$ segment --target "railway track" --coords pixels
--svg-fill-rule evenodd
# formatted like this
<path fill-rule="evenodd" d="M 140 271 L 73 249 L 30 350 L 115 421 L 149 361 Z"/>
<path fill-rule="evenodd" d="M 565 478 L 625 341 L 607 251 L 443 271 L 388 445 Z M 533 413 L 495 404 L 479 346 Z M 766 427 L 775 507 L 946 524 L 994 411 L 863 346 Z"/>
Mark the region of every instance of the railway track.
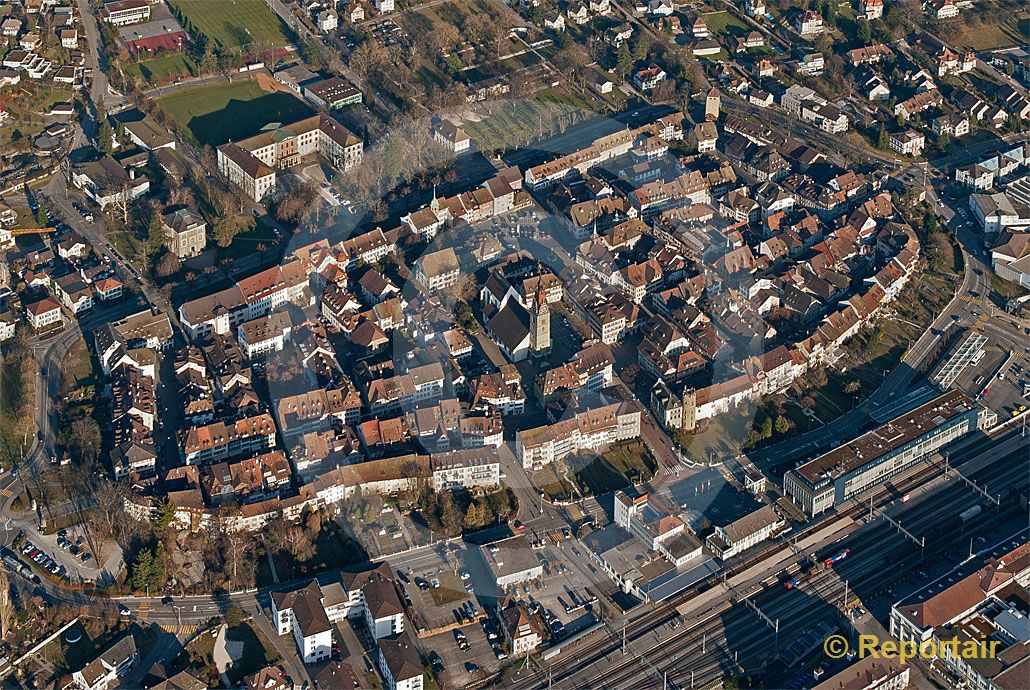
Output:
<path fill-rule="evenodd" d="M 695 685 L 719 679 L 728 661 L 741 662 L 741 647 L 737 645 L 735 660 L 721 653 L 714 641 L 720 630 L 737 618 L 720 620 L 727 611 L 735 606 L 740 610 L 733 616 L 748 615 L 758 621 L 754 613 L 735 600 L 713 610 L 706 617 L 662 638 L 659 631 L 672 630 L 667 625 L 680 617 L 675 608 L 719 581 L 715 578 L 699 588 L 656 606 L 626 625 L 625 632 L 609 628 L 609 634 L 575 649 L 571 663 L 529 676 L 516 683 L 517 687 L 595 687 L 614 688 L 647 670 L 649 687 L 653 687 L 659 669 L 668 674 L 675 684 L 693 669 Z M 915 502 L 900 518 L 910 531 L 929 529 L 941 519 L 934 519 L 942 502 L 966 493 L 980 501 L 984 500 L 961 482 L 955 482 Z M 887 543 L 891 551 L 905 544 L 903 537 L 882 526 L 864 531 L 847 541 L 852 551 L 862 554 L 857 560 L 864 564 L 874 553 L 883 555 Z M 969 474 L 981 485 L 1026 485 L 1025 463 L 1005 463 L 996 458 Z M 943 472 L 940 466 L 926 465 L 908 476 L 894 480 L 892 488 L 882 487 L 872 494 L 872 505 L 879 508 Z M 583 681 L 572 682 L 598 661 L 618 654 L 624 634 L 627 646 L 650 634 L 658 636 L 657 643 L 644 652 Z M 822 599 L 843 595 L 844 583 L 829 570 L 810 579 Z M 897 567 L 885 569 L 877 556 L 868 573 L 854 572 L 859 576 L 881 573 L 885 581 L 902 577 L 912 566 L 903 571 Z M 781 630 L 781 639 L 789 639 L 791 631 L 814 623 L 803 613 L 794 612 Z M 733 567 L 726 578 L 743 571 L 783 548 L 778 544 Z M 773 587 L 754 595 L 764 613 L 763 602 L 775 612 L 779 606 L 771 597 L 783 592 Z M 837 513 L 832 520 L 845 516 L 859 518 L 868 513 L 869 504 L 864 501 Z M 698 652 L 705 640 L 707 664 L 695 668 L 689 659 L 695 637 Z M 928 539 L 928 549 L 915 558 L 931 558 L 947 551 L 948 545 Z M 761 646 L 768 647 L 770 631 L 759 621 L 753 638 Z M 951 466 L 956 469 L 983 452 L 971 450 L 952 459 Z M 826 527 L 826 520 L 799 532 L 800 538 Z M 857 567 L 854 555 L 841 568 L 850 574 Z M 1023 453 L 1022 444 L 1004 458 Z M 999 436 L 998 442 L 1009 440 L 1010 434 Z"/>
<path fill-rule="evenodd" d="M 720 680 L 726 671 L 755 659 L 769 658 L 770 640 L 776 634 L 749 608 L 732 599 L 706 620 L 660 639 L 646 651 L 613 668 L 609 667 L 584 681 L 577 681 L 574 687 L 615 688 L 622 690 L 645 690 L 663 684 L 670 688 L 705 687 Z M 892 580 L 901 579 L 919 565 L 943 556 L 954 545 L 954 540 L 941 535 L 932 542 L 928 536 L 925 553 L 915 551 L 887 569 L 882 555 L 904 544 L 906 539 L 884 522 L 847 540 L 854 554 L 832 570 L 819 570 L 797 590 L 780 589 L 778 584 L 757 594 L 753 600 L 766 616 L 780 622 L 779 639 L 773 641 L 774 655 L 778 644 L 790 641 L 820 622 L 835 615 L 838 603 L 842 605 L 848 581 L 872 583 L 866 590 L 885 589 Z M 966 486 L 955 483 L 921 500 L 898 517 L 906 529 L 918 535 L 930 532 L 940 523 L 941 504 L 966 497 L 970 502 L 980 497 Z M 1020 451 L 1015 451 L 972 475 L 980 482 L 1011 482 L 1024 488 L 1027 484 L 1026 464 L 1008 463 Z M 730 628 L 745 630 L 727 643 L 724 632 Z M 985 522 L 977 531 L 969 524 L 964 536 L 983 529 Z"/>

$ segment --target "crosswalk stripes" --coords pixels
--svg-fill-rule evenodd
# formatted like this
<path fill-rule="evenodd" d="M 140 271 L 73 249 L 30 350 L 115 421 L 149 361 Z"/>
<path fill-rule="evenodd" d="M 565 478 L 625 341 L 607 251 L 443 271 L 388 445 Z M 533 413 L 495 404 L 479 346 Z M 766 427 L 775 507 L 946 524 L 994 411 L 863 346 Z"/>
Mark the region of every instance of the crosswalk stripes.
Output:
<path fill-rule="evenodd" d="M 198 624 L 185 624 L 179 625 L 172 623 L 161 622 L 157 625 L 167 632 L 175 634 L 187 635 L 191 635 L 196 632 L 202 627 Z"/>

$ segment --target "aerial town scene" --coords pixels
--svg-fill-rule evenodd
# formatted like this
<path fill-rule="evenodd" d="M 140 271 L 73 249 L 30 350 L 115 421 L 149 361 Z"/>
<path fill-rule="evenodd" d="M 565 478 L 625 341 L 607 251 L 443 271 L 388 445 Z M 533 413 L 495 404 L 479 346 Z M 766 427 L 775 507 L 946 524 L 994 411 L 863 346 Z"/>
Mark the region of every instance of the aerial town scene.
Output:
<path fill-rule="evenodd" d="M 1030 690 L 1030 4 L 1009 0 L 0 0 L 0 689 L 476 690 L 915 689 Z"/>

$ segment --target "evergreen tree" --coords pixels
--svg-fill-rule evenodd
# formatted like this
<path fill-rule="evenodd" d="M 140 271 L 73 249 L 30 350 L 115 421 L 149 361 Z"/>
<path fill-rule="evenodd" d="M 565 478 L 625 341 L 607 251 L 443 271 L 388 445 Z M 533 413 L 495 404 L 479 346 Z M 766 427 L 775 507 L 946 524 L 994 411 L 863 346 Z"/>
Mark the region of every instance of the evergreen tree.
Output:
<path fill-rule="evenodd" d="M 163 247 L 165 240 L 165 234 L 161 217 L 157 211 L 154 211 L 148 224 L 147 251 L 149 256 L 153 256 Z"/>
<path fill-rule="evenodd" d="M 618 47 L 616 61 L 616 70 L 619 75 L 624 78 L 629 73 L 632 68 L 633 60 L 628 47 L 624 40 Z"/>
<path fill-rule="evenodd" d="M 170 526 L 175 520 L 175 508 L 171 503 L 166 501 L 159 504 L 154 519 L 154 524 L 159 530 L 163 530 Z"/>
<path fill-rule="evenodd" d="M 97 114 L 98 124 L 97 147 L 100 151 L 106 155 L 111 155 L 114 149 L 114 132 L 109 122 L 104 109 L 100 107 Z"/>
<path fill-rule="evenodd" d="M 763 438 L 768 438 L 772 437 L 773 433 L 773 422 L 772 418 L 767 416 L 763 420 L 761 425 L 760 432 Z"/>
<path fill-rule="evenodd" d="M 648 47 L 647 43 L 642 36 L 634 41 L 631 54 L 634 61 L 638 62 L 645 59 L 647 57 Z"/>
<path fill-rule="evenodd" d="M 132 564 L 132 573 L 129 580 L 129 584 L 132 589 L 138 591 L 142 591 L 146 590 L 152 579 L 155 567 L 154 560 L 154 554 L 152 550 L 148 548 L 143 548 L 138 553 Z"/>
<path fill-rule="evenodd" d="M 48 222 L 48 214 L 46 209 L 45 202 L 41 199 L 39 199 L 37 209 L 35 215 L 36 222 L 39 227 L 46 227 Z"/>
<path fill-rule="evenodd" d="M 872 37 L 872 27 L 868 21 L 860 20 L 857 26 L 857 34 L 862 43 L 867 44 L 869 43 Z"/>

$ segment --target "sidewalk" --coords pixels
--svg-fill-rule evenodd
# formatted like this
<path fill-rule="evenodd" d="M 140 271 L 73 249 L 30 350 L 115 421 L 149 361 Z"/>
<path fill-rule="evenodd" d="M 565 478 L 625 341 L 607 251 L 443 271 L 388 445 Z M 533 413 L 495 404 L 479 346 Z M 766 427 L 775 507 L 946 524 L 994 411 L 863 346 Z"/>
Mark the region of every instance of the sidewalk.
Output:
<path fill-rule="evenodd" d="M 278 636 L 261 609 L 259 607 L 259 612 L 251 618 L 253 623 L 272 644 L 282 660 L 281 662 L 293 680 L 295 688 L 302 684 L 310 687 L 311 679 L 299 655 L 291 637 L 286 636 L 282 637 Z"/>

